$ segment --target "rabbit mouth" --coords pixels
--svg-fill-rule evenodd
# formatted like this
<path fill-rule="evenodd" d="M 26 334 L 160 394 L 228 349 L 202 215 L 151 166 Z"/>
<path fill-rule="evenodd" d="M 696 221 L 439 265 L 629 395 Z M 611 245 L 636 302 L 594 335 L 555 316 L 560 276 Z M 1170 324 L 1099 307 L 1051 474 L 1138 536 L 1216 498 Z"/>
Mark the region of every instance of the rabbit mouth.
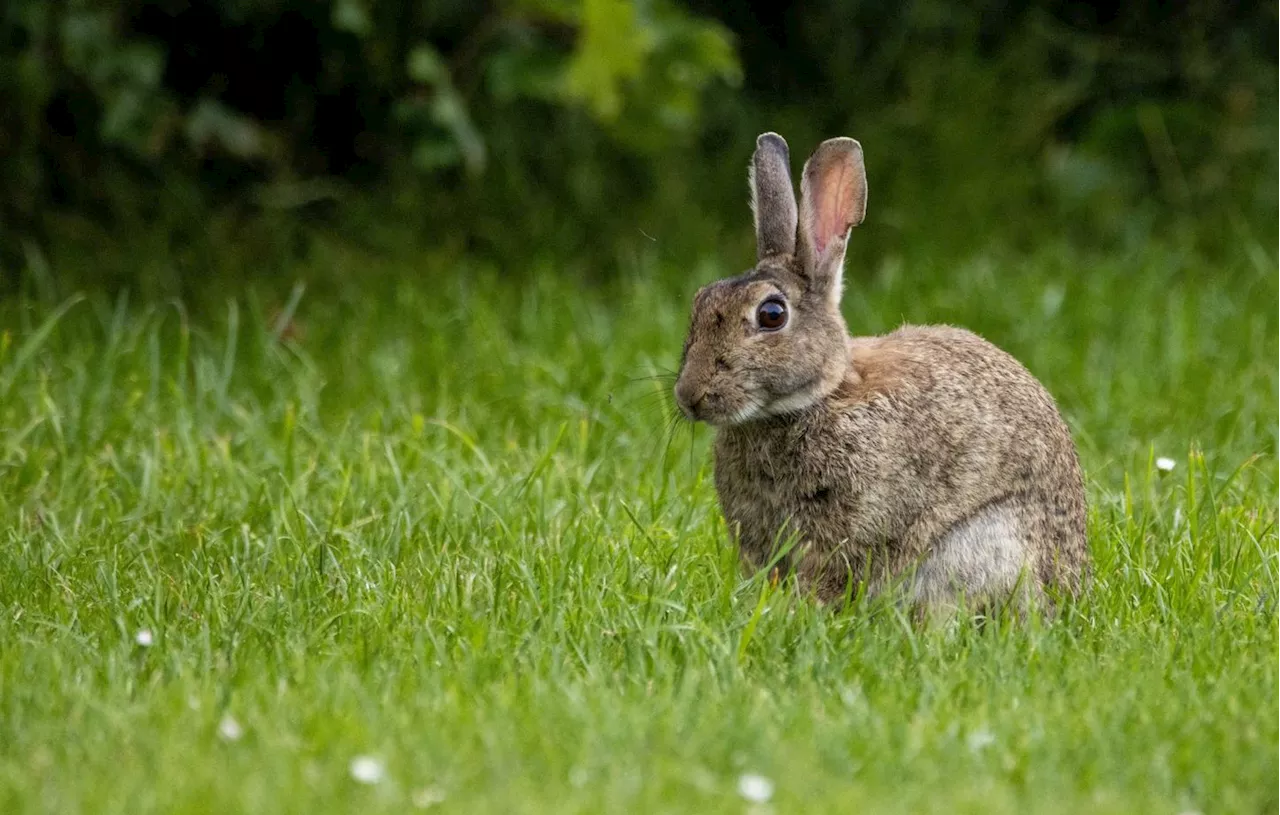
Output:
<path fill-rule="evenodd" d="M 712 391 L 706 391 L 692 397 L 677 390 L 676 403 L 681 413 L 690 421 L 700 421 L 715 427 L 737 425 L 765 415 L 765 403 L 755 396 L 747 395 L 741 401 L 737 399 L 727 400 L 722 394 Z"/>
<path fill-rule="evenodd" d="M 767 401 L 757 396 L 749 396 L 744 403 L 734 409 L 712 414 L 705 412 L 697 417 L 689 416 L 715 427 L 729 427 L 743 425 L 762 420 L 771 419 L 797 413 L 810 406 L 813 402 L 812 397 L 806 394 L 794 394 L 775 401 Z"/>
<path fill-rule="evenodd" d="M 784 417 L 803 412 L 820 400 L 821 396 L 805 388 L 770 400 L 762 394 L 747 394 L 738 405 L 726 404 L 726 400 L 718 394 L 709 394 L 695 401 L 677 400 L 680 412 L 690 421 L 703 422 L 714 427 L 731 427 L 765 419 Z"/>
<path fill-rule="evenodd" d="M 703 422 L 714 427 L 736 426 L 764 419 L 787 416 L 804 411 L 822 398 L 818 389 L 811 386 L 804 386 L 796 390 L 776 395 L 763 388 L 747 389 L 734 388 L 734 392 L 726 393 L 718 388 L 702 389 L 678 384 L 675 390 L 675 402 L 682 415 L 690 421 Z"/>

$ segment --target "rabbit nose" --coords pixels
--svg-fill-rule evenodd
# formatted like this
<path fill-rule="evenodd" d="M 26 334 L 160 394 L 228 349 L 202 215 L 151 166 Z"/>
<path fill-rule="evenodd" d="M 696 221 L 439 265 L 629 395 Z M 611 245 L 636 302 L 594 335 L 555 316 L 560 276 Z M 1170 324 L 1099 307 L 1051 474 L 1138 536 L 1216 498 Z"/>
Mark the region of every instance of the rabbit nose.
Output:
<path fill-rule="evenodd" d="M 681 411 L 690 419 L 698 420 L 702 405 L 706 403 L 707 392 L 706 388 L 700 388 L 686 381 L 682 380 L 675 385 L 675 399 Z"/>

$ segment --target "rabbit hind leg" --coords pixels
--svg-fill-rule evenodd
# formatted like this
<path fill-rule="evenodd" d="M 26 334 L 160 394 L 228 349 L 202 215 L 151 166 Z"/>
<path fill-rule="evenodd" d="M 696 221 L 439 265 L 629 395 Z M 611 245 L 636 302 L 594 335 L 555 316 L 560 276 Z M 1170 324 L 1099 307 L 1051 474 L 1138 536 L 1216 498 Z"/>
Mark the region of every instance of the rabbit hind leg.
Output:
<path fill-rule="evenodd" d="M 1021 615 L 1035 602 L 1039 592 L 1033 560 L 1033 550 L 1024 517 L 1015 501 L 1007 500 L 989 506 L 957 523 L 944 533 L 916 569 L 908 584 L 912 604 L 928 618 L 951 617 L 962 609 L 986 613 L 1008 603 Z"/>

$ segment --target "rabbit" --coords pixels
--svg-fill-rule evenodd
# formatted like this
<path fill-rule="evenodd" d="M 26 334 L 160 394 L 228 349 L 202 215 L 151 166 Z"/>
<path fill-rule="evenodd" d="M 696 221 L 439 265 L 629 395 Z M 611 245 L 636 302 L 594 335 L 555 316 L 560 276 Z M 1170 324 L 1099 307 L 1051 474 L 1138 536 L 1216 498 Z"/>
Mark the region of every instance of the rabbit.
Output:
<path fill-rule="evenodd" d="M 844 258 L 851 228 L 864 220 L 867 189 L 861 144 L 847 137 L 824 141 L 804 165 L 798 208 L 791 179 L 788 147 L 782 136 L 759 135 L 749 174 L 757 244 L 757 265 L 738 277 L 713 282 L 697 291 L 673 395 L 684 417 L 714 426 L 714 481 L 721 509 L 746 565 L 754 570 L 776 563 L 822 603 L 896 587 L 915 610 L 1041 605 L 1041 599 L 1075 596 L 1088 574 L 1084 487 L 1076 447 L 1051 395 L 1019 361 L 975 334 L 957 327 L 904 325 L 886 336 L 850 337 L 840 309 Z"/>

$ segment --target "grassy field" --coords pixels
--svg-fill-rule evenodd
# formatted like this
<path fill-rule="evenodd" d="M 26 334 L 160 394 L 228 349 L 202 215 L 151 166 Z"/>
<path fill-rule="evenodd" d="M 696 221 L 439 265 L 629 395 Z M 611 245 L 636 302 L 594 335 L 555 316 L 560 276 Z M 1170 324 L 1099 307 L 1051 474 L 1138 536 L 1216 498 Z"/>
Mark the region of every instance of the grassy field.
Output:
<path fill-rule="evenodd" d="M 963 323 L 1018 355 L 1059 397 L 1086 464 L 1096 578 L 1091 592 L 1053 624 L 918 631 L 886 609 L 821 610 L 796 593 L 741 573 L 714 502 L 707 429 L 670 424 L 667 372 L 675 367 L 694 287 L 732 269 L 635 259 L 610 284 L 586 285 L 538 268 L 517 278 L 430 259 L 374 260 L 334 250 L 278 287 L 222 294 L 211 308 L 100 297 L 0 302 L 0 811 L 21 812 L 702 812 L 1264 813 L 1277 811 L 1277 284 L 1274 255 L 1243 236 L 1235 256 L 1212 260 L 1158 245 L 1126 257 L 1047 247 L 1030 256 L 999 253 L 952 262 L 894 258 L 850 273 L 845 310 L 855 332 L 881 332 L 904 320 Z"/>

